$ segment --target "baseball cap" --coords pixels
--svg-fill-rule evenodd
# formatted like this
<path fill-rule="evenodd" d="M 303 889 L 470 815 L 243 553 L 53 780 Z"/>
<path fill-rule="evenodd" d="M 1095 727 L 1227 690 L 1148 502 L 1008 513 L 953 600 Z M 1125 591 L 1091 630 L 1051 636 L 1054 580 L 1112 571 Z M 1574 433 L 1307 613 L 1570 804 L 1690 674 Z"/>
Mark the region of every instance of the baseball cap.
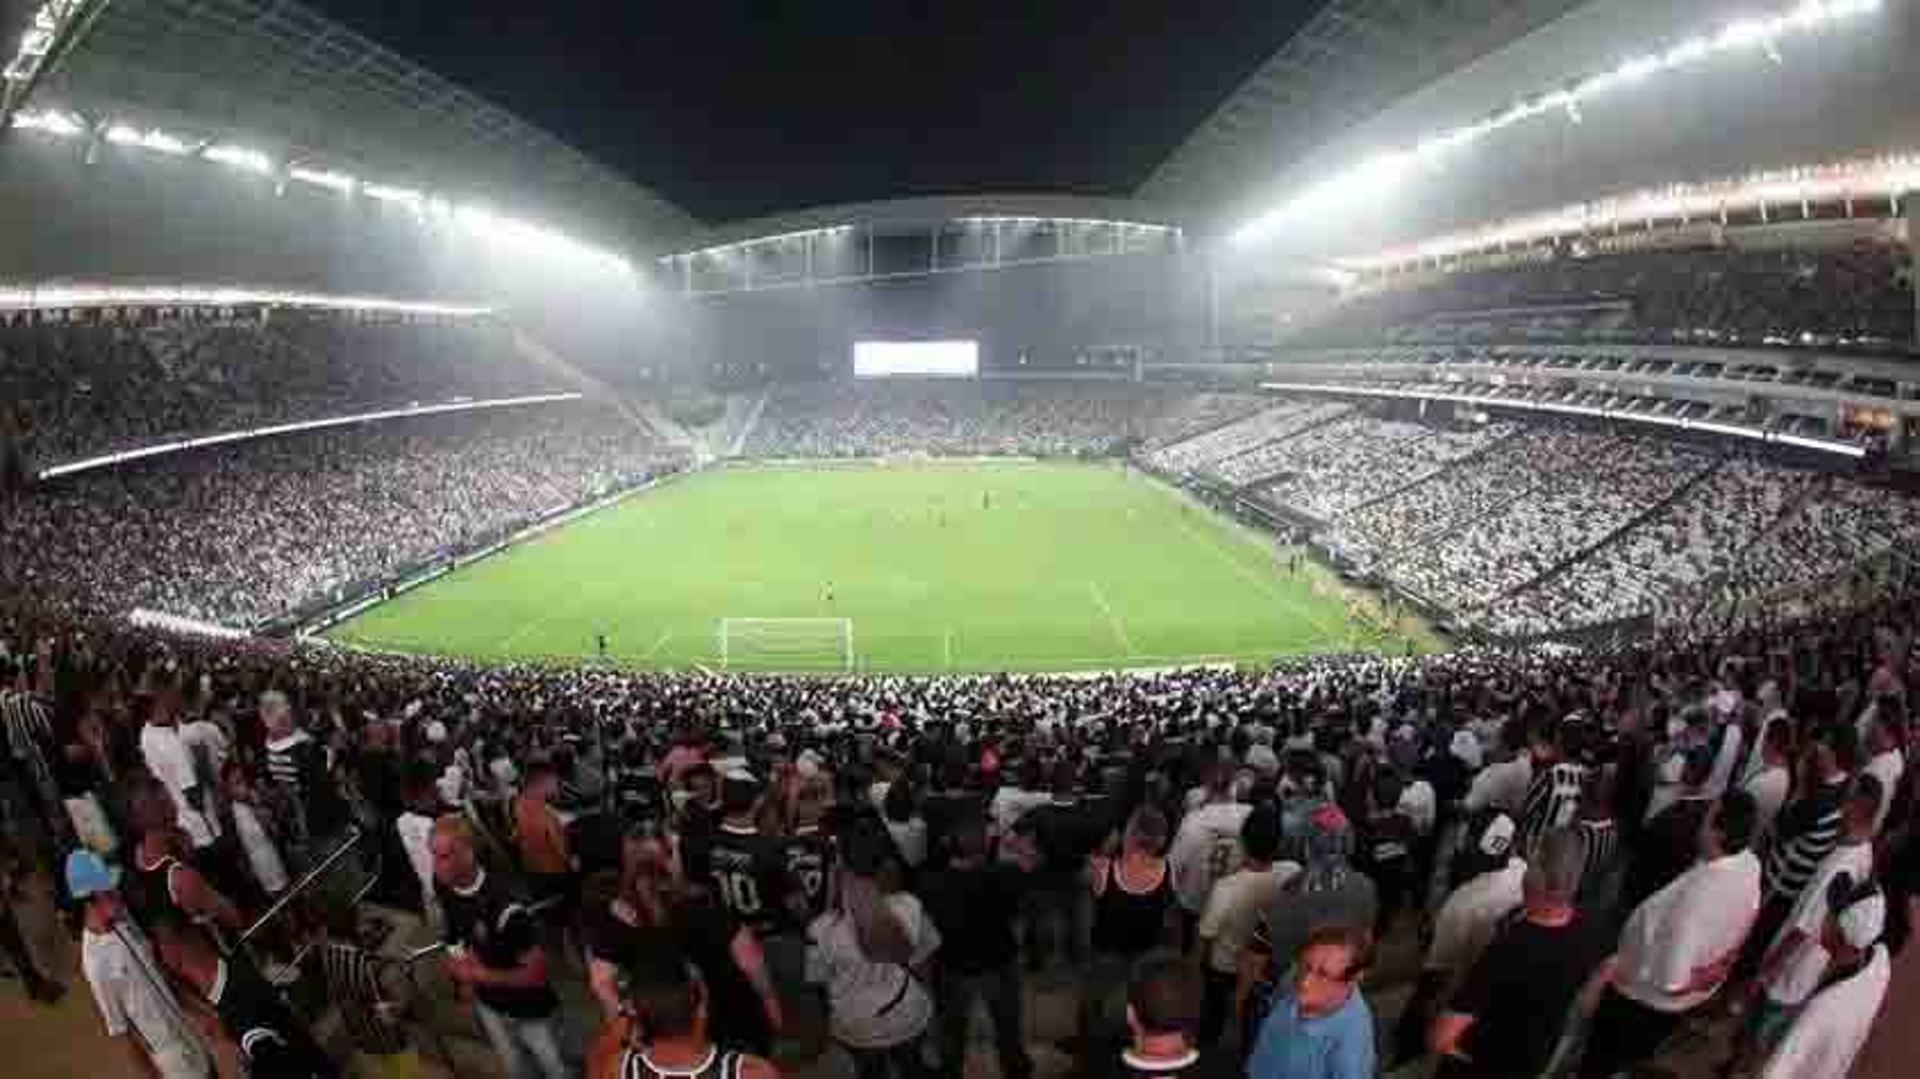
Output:
<path fill-rule="evenodd" d="M 70 853 L 65 864 L 65 870 L 69 893 L 76 899 L 85 899 L 101 893 L 115 890 L 118 886 L 121 874 L 119 869 L 108 865 L 99 855 L 89 850 L 80 849 Z"/>

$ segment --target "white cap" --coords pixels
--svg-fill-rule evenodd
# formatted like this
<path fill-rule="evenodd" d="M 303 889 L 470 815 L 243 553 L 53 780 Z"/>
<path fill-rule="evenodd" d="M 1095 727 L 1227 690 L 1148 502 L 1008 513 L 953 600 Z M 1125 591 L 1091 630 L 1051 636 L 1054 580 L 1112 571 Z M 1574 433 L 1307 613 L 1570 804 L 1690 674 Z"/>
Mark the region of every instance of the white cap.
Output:
<path fill-rule="evenodd" d="M 1885 899 L 1881 893 L 1875 892 L 1842 909 L 1837 918 L 1838 928 L 1843 939 L 1851 946 L 1858 949 L 1868 948 L 1880 939 L 1884 928 L 1886 909 Z"/>

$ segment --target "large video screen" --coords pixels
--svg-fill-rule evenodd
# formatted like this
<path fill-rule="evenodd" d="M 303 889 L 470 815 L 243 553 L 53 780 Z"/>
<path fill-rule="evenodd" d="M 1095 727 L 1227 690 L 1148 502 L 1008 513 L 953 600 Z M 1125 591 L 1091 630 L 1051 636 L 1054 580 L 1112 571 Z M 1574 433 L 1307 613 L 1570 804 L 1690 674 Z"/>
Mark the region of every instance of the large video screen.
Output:
<path fill-rule="evenodd" d="M 859 341 L 854 344 L 854 366 L 856 378 L 902 376 L 972 377 L 978 374 L 978 342 L 973 340 L 949 340 L 945 341 Z"/>

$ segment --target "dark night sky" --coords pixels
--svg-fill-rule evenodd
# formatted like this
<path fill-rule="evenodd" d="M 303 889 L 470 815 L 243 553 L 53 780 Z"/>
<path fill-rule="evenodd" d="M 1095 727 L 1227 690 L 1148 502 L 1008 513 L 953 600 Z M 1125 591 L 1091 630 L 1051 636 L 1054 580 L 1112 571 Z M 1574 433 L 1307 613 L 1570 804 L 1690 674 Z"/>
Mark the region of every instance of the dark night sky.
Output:
<path fill-rule="evenodd" d="M 391 0 L 314 0 L 319 10 L 534 122 L 712 223 L 825 203 L 938 193 L 1042 191 L 1126 195 L 1318 6 L 1316 0 L 891 0 L 812 0 L 786 3 L 725 0 L 398 3 Z"/>

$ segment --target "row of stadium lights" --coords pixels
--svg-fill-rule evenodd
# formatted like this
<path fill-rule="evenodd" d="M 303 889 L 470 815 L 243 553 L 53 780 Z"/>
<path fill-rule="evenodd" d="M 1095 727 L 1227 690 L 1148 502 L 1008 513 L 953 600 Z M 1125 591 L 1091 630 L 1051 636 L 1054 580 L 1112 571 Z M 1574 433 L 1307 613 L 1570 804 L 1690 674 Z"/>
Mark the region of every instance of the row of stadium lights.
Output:
<path fill-rule="evenodd" d="M 473 204 L 456 204 L 413 188 L 361 180 L 342 172 L 289 162 L 283 173 L 270 154 L 226 142 L 194 142 L 158 128 L 142 129 L 119 121 L 93 125 L 79 115 L 54 109 L 18 111 L 12 118 L 11 126 L 67 139 L 98 136 L 109 144 L 183 158 L 199 158 L 249 173 L 321 188 L 350 198 L 356 195 L 410 209 L 418 219 L 451 222 L 481 237 L 511 248 L 515 253 L 540 252 L 559 257 L 593 262 L 603 268 L 631 275 L 632 265 L 622 256 L 580 242 L 557 232 L 500 215 Z"/>
<path fill-rule="evenodd" d="M 1237 229 L 1228 237 L 1234 245 L 1244 246 L 1263 241 L 1285 226 L 1330 214 L 1376 194 L 1388 193 L 1415 169 L 1434 166 L 1442 156 L 1491 134 L 1537 116 L 1561 113 L 1573 124 L 1581 121 L 1580 105 L 1616 89 L 1638 83 L 1661 72 L 1687 68 L 1723 54 L 1757 49 L 1778 60 L 1777 42 L 1792 35 L 1816 32 L 1828 24 L 1878 10 L 1882 0 L 1803 0 L 1793 8 L 1777 15 L 1737 19 L 1712 32 L 1688 38 L 1664 50 L 1632 58 L 1614 68 L 1520 101 L 1484 119 L 1430 137 L 1410 147 L 1378 155 L 1340 171 Z"/>
<path fill-rule="evenodd" d="M 1799 207 L 1804 215 L 1812 205 L 1847 201 L 1888 199 L 1897 203 L 1906 193 L 1920 189 L 1920 156 L 1905 154 L 1868 160 L 1761 172 L 1736 180 L 1676 185 L 1583 203 L 1439 237 L 1367 256 L 1335 259 L 1333 265 L 1344 271 L 1381 271 L 1569 237 L 1606 233 L 1628 225 L 1652 227 L 1659 222 L 1720 221 L 1727 214 L 1784 205 Z"/>
<path fill-rule="evenodd" d="M 856 226 L 843 224 L 819 228 L 758 237 L 662 256 L 658 260 L 664 264 L 704 257 L 717 258 L 762 247 L 769 247 L 804 241 L 829 240 L 850 234 Z M 1089 218 L 998 215 L 994 216 L 967 216 L 954 219 L 955 223 L 978 227 L 1008 225 L 1034 228 L 1049 226 L 1108 227 L 1123 231 L 1181 234 L 1179 226 L 1149 223 Z"/>

